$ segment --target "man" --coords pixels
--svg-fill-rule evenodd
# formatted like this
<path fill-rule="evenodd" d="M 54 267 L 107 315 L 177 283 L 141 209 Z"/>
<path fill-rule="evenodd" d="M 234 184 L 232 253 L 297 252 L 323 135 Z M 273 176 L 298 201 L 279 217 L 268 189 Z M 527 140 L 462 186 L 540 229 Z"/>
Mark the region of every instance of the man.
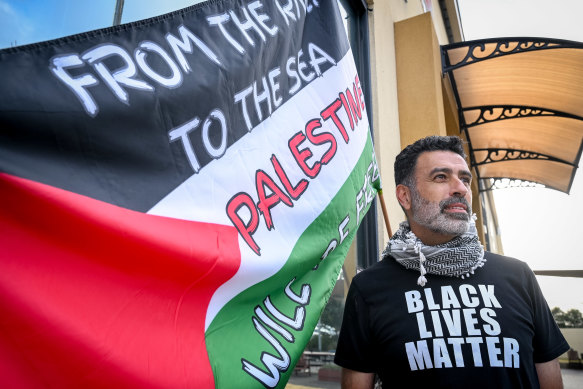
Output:
<path fill-rule="evenodd" d="M 442 388 L 563 388 L 557 357 L 569 349 L 552 316 L 531 270 L 521 261 L 485 252 L 478 239 L 471 209 L 471 173 L 466 162 L 461 140 L 456 137 L 431 137 L 422 139 L 407 147 L 397 157 L 395 163 L 396 196 L 407 218 L 390 240 L 380 262 L 355 276 L 349 290 L 335 360 L 343 368 L 342 388 L 373 388 L 375 373 L 382 381 L 383 387 Z"/>

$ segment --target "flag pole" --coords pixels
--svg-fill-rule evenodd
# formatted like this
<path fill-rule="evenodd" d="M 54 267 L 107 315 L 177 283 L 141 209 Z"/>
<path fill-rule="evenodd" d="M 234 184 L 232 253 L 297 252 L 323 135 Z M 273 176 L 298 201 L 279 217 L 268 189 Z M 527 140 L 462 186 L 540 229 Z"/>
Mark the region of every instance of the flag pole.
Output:
<path fill-rule="evenodd" d="M 386 228 L 388 233 L 389 239 L 392 235 L 392 233 L 389 220 L 388 217 L 388 213 L 386 207 L 385 201 L 384 200 L 383 193 L 382 189 L 379 189 L 378 193 L 378 197 L 380 202 L 381 207 Z"/>
<path fill-rule="evenodd" d="M 113 22 L 113 26 L 120 25 L 121 23 L 122 14 L 124 6 L 124 0 L 116 0 L 115 10 L 114 15 Z"/>

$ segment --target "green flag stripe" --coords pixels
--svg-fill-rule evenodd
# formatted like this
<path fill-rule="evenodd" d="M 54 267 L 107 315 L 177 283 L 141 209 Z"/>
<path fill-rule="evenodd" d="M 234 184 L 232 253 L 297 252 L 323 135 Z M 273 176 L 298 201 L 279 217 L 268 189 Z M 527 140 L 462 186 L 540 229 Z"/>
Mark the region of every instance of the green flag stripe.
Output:
<path fill-rule="evenodd" d="M 257 387 L 259 382 L 270 387 L 284 387 L 295 363 L 309 340 L 334 286 L 343 263 L 360 221 L 368 209 L 380 185 L 378 181 L 372 182 L 378 175 L 369 133 L 368 140 L 355 167 L 339 191 L 317 219 L 313 221 L 300 237 L 283 268 L 273 276 L 249 288 L 231 300 L 216 316 L 206 332 L 207 349 L 214 373 L 217 388 L 236 388 Z M 295 279 L 286 291 L 285 286 Z"/>

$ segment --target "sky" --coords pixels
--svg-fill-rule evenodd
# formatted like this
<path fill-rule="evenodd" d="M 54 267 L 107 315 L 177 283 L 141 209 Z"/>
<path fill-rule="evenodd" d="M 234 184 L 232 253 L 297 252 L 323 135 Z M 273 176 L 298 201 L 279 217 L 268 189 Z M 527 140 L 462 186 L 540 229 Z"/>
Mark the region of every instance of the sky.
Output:
<path fill-rule="evenodd" d="M 81 0 L 0 0 L 0 49 L 12 46 L 16 46 L 53 39 L 69 35 L 111 26 L 116 4 L 116 0 L 85 1 Z M 122 23 L 144 19 L 180 9 L 200 2 L 203 0 L 125 0 L 122 16 Z"/>
<path fill-rule="evenodd" d="M 527 262 L 533 270 L 583 270 L 583 251 L 578 248 L 578 243 L 583 240 L 583 229 L 580 224 L 583 219 L 583 172 L 578 169 L 569 195 L 558 191 L 544 188 L 520 188 L 500 189 L 493 191 L 501 232 L 504 254 Z M 537 37 L 563 39 L 583 42 L 583 0 L 457 0 L 465 39 L 469 40 L 500 37 Z M 550 307 L 558 306 L 564 311 L 575 308 L 583 312 L 583 278 L 536 276 Z"/>
<path fill-rule="evenodd" d="M 505 254 L 525 261 L 535 270 L 583 269 L 583 254 L 576 244 L 583 239 L 583 229 L 578 224 L 583 218 L 583 172 L 577 171 L 570 195 L 543 188 L 520 188 L 496 190 L 494 194 Z M 525 36 L 565 39 L 583 42 L 583 28 L 581 22 L 583 11 L 583 0 L 457 0 L 460 12 L 465 40 L 498 37 Z M 0 0 L 0 48 L 27 44 L 100 28 L 111 26 L 116 0 L 85 1 L 77 0 Z M 550 306 L 557 306 L 564 310 L 575 308 L 583 311 L 583 279 L 539 276 L 538 280 Z M 201 0 L 125 0 L 122 23 L 143 19 L 192 5 Z"/>
<path fill-rule="evenodd" d="M 113 20 L 113 12 L 115 8 L 115 0 L 103 0 L 91 2 L 81 1 L 49 0 L 0 0 L 0 48 L 27 44 L 56 38 L 81 32 L 97 29 L 111 25 Z M 91 17 L 83 17 L 83 15 L 91 15 Z"/>

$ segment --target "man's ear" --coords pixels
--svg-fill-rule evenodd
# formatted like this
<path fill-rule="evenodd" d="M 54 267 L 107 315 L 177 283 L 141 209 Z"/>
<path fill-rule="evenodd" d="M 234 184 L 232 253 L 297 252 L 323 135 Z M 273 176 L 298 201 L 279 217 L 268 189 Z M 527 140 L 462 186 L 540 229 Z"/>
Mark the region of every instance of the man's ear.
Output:
<path fill-rule="evenodd" d="M 400 184 L 396 186 L 396 196 L 401 206 L 405 211 L 409 211 L 411 208 L 411 202 L 412 204 L 410 188 L 407 186 Z"/>

